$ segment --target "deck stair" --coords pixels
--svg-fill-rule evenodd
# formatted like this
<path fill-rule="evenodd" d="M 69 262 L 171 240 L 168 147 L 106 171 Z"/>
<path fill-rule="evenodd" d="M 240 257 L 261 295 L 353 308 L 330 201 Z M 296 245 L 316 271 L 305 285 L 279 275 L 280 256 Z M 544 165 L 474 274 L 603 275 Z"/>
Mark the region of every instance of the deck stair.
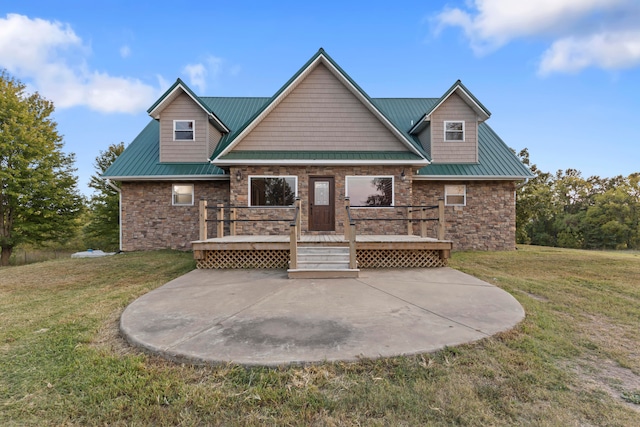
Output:
<path fill-rule="evenodd" d="M 297 268 L 288 270 L 289 278 L 357 278 L 359 274 L 359 269 L 349 269 L 349 248 L 341 246 L 299 246 L 297 250 Z"/>

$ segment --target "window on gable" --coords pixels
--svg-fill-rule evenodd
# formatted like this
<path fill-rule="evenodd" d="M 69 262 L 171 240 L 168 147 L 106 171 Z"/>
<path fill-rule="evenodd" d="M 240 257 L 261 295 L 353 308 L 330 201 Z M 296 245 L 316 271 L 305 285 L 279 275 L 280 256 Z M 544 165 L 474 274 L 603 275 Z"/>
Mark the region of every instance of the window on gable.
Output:
<path fill-rule="evenodd" d="M 195 120 L 174 120 L 174 140 L 194 140 L 194 134 Z"/>
<path fill-rule="evenodd" d="M 445 185 L 445 206 L 466 206 L 466 185 Z"/>
<path fill-rule="evenodd" d="M 177 206 L 192 206 L 194 203 L 194 184 L 173 184 L 172 189 L 172 205 Z"/>
<path fill-rule="evenodd" d="M 465 141 L 464 129 L 465 125 L 464 121 L 445 121 L 444 124 L 445 131 L 444 140 L 447 141 Z"/>
<path fill-rule="evenodd" d="M 294 204 L 297 193 L 297 176 L 249 176 L 250 196 L 250 206 L 290 206 Z"/>
<path fill-rule="evenodd" d="M 350 205 L 356 207 L 388 207 L 394 205 L 393 182 L 393 176 L 345 176 L 346 196 L 350 198 Z"/>

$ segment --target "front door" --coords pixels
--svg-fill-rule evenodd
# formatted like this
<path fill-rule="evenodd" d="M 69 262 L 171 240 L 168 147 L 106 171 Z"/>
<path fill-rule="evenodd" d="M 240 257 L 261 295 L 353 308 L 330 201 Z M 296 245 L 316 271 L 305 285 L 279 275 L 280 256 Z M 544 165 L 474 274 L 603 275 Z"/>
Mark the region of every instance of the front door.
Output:
<path fill-rule="evenodd" d="M 309 177 L 309 231 L 335 231 L 335 206 L 334 181 L 334 177 Z"/>

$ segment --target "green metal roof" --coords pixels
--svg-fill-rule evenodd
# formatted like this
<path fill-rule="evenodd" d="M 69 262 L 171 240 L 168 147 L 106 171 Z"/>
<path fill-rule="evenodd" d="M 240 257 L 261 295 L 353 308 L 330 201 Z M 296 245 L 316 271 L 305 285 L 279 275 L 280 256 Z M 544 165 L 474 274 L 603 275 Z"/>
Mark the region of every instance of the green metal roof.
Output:
<path fill-rule="evenodd" d="M 478 155 L 478 163 L 462 163 L 458 164 L 446 163 L 433 163 L 420 169 L 418 176 L 433 178 L 451 177 L 459 179 L 466 177 L 470 179 L 485 178 L 501 179 L 512 178 L 519 179 L 530 178 L 534 176 L 528 168 L 520 162 L 514 153 L 486 123 L 480 123 L 478 129 L 479 138 Z"/>
<path fill-rule="evenodd" d="M 321 55 L 331 63 L 406 139 L 424 158 L 410 151 L 403 152 L 307 151 L 231 151 L 221 158 L 225 160 L 272 161 L 283 160 L 288 162 L 321 160 L 336 161 L 404 161 L 408 162 L 430 160 L 430 153 L 423 148 L 416 135 L 410 134 L 410 130 L 454 90 L 459 86 L 489 115 L 488 111 L 458 80 L 441 98 L 371 98 L 321 49 L 272 97 L 198 97 L 179 79 L 148 111 L 153 111 L 179 84 L 195 97 L 200 105 L 223 123 L 231 131 L 223 135 L 211 158 L 218 156 L 253 121 L 311 64 Z M 225 173 L 222 169 L 209 163 L 159 163 L 159 122 L 153 119 L 103 175 L 106 179 L 124 179 L 203 178 L 223 177 Z M 533 177 L 531 173 L 519 160 L 512 151 L 485 122 L 479 124 L 479 162 L 475 164 L 464 163 L 456 164 L 431 164 L 420 169 L 418 175 L 427 179 L 449 178 L 454 179 L 468 178 L 519 179 Z"/>

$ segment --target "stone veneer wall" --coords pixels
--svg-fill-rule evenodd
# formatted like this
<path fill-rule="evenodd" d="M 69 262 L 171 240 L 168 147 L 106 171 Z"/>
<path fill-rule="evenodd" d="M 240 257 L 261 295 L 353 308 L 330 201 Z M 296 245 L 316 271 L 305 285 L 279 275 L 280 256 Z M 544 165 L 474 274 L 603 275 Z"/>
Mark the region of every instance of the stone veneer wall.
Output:
<path fill-rule="evenodd" d="M 511 181 L 458 181 L 454 182 L 432 181 L 413 181 L 413 197 L 414 205 L 428 205 L 437 204 L 438 199 L 444 198 L 444 185 L 466 185 L 466 206 L 462 207 L 445 206 L 446 230 L 445 238 L 453 241 L 453 250 L 514 250 L 516 237 L 515 206 L 515 183 Z M 435 235 L 435 230 L 429 230 L 429 236 Z M 435 227 L 435 222 L 429 225 L 430 229 Z"/>
<path fill-rule="evenodd" d="M 167 182 L 155 181 L 153 182 L 122 182 L 122 228 L 123 250 L 128 251 L 170 248 L 171 249 L 190 249 L 190 242 L 199 239 L 199 201 L 203 196 L 212 207 L 219 203 L 229 204 L 229 181 L 183 181 Z M 172 185 L 174 184 L 194 184 L 194 206 L 172 206 Z M 215 237 L 216 228 L 214 223 L 209 223 L 209 237 Z"/>
<path fill-rule="evenodd" d="M 248 206 L 249 176 L 262 175 L 270 176 L 289 175 L 298 177 L 298 194 L 301 199 L 301 220 L 302 232 L 306 234 L 343 234 L 346 217 L 346 212 L 344 207 L 345 189 L 345 176 L 350 175 L 394 176 L 394 184 L 395 204 L 401 206 L 409 205 L 411 198 L 411 171 L 409 167 L 393 166 L 245 166 L 231 168 L 230 201 L 233 206 Z M 308 232 L 308 220 L 309 209 L 308 200 L 308 185 L 310 176 L 334 176 L 335 188 L 335 232 Z M 240 222 L 237 226 L 237 234 L 288 234 L 290 229 L 289 223 L 294 214 L 294 209 L 272 209 L 256 208 L 254 209 L 239 209 L 237 215 L 237 219 L 254 219 L 258 218 L 281 219 L 283 222 Z M 403 221 L 365 221 L 358 223 L 357 234 L 407 234 L 407 224 Z M 387 218 L 406 218 L 406 208 L 363 208 L 351 210 L 353 219 L 374 217 Z M 238 169 L 242 170 L 242 178 L 239 182 L 235 177 Z M 407 175 L 404 182 L 399 178 L 403 169 Z"/>

